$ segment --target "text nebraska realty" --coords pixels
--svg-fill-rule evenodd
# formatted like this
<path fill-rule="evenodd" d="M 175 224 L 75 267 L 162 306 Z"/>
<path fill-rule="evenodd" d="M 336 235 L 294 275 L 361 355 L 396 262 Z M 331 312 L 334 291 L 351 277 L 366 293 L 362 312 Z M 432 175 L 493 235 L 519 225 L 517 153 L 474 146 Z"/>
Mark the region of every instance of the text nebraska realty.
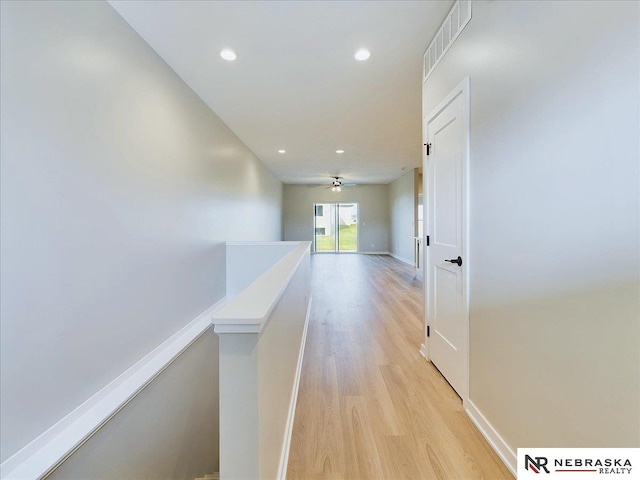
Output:
<path fill-rule="evenodd" d="M 580 471 L 587 472 L 587 471 L 602 474 L 631 474 L 632 466 L 630 459 L 612 458 L 597 459 L 587 458 L 555 458 L 553 464 L 556 472 L 576 472 Z M 548 462 L 547 457 L 535 457 L 535 460 L 527 455 L 525 455 L 525 464 L 532 463 L 548 473 L 550 473 L 546 466 Z"/>

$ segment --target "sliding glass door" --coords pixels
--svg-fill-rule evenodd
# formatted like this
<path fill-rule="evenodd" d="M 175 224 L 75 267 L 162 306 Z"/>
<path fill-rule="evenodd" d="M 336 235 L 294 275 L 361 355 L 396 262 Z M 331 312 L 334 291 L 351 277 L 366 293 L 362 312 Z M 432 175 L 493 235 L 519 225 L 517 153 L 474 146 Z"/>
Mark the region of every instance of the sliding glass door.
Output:
<path fill-rule="evenodd" d="M 336 204 L 315 204 L 314 207 L 315 251 L 318 252 L 335 252 L 337 247 L 336 240 L 337 236 L 336 221 Z"/>
<path fill-rule="evenodd" d="M 315 252 L 357 252 L 358 238 L 358 204 L 354 203 L 324 203 L 314 205 L 314 248 Z"/>
<path fill-rule="evenodd" d="M 357 252 L 357 225 L 358 204 L 347 204 L 339 203 L 337 207 L 339 229 L 338 230 L 338 251 L 343 252 Z"/>

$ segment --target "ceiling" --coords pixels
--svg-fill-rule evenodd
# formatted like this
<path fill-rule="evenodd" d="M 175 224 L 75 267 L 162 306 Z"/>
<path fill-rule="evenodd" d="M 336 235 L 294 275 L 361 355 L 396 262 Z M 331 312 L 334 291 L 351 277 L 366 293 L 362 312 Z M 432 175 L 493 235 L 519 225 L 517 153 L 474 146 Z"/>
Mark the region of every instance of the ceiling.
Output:
<path fill-rule="evenodd" d="M 328 183 L 328 176 L 339 175 L 354 183 L 387 183 L 399 177 L 405 169 L 421 165 L 421 97 L 422 55 L 453 1 L 154 1 L 110 0 L 111 4 L 144 39 L 267 166 L 285 183 Z M 229 63 L 219 57 L 222 48 L 231 48 L 237 53 L 237 60 Z M 372 57 L 360 63 L 353 58 L 358 48 L 369 48 Z"/>

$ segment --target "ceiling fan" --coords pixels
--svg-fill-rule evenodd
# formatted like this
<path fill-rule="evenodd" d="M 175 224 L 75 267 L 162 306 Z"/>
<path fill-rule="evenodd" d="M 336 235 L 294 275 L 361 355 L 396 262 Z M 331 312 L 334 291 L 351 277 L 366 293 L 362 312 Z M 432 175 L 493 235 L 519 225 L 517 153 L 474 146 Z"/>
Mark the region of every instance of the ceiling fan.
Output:
<path fill-rule="evenodd" d="M 344 179 L 343 177 L 335 176 L 330 178 L 332 179 L 332 180 L 330 185 L 325 187 L 325 188 L 329 188 L 334 192 L 340 192 L 343 188 L 347 188 L 357 185 L 354 183 L 349 183 L 345 184 L 342 180 Z"/>

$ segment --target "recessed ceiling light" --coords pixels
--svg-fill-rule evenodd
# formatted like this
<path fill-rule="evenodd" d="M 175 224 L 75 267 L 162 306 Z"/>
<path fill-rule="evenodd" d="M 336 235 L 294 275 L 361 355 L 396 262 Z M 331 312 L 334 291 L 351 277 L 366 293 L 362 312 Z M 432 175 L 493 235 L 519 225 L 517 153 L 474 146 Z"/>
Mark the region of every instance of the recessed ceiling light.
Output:
<path fill-rule="evenodd" d="M 370 56 L 370 54 L 369 50 L 365 49 L 359 49 L 355 54 L 354 56 L 356 60 L 361 61 L 367 60 Z"/>
<path fill-rule="evenodd" d="M 220 55 L 223 59 L 228 61 L 232 61 L 236 60 L 237 56 L 235 52 L 233 50 L 229 49 L 223 49 L 220 53 Z"/>
<path fill-rule="evenodd" d="M 344 153 L 344 150 L 336 150 L 337 155 L 338 154 L 340 154 Z"/>
<path fill-rule="evenodd" d="M 281 149 L 277 151 L 279 152 L 278 153 L 282 154 L 286 153 L 286 150 L 282 149 Z"/>

